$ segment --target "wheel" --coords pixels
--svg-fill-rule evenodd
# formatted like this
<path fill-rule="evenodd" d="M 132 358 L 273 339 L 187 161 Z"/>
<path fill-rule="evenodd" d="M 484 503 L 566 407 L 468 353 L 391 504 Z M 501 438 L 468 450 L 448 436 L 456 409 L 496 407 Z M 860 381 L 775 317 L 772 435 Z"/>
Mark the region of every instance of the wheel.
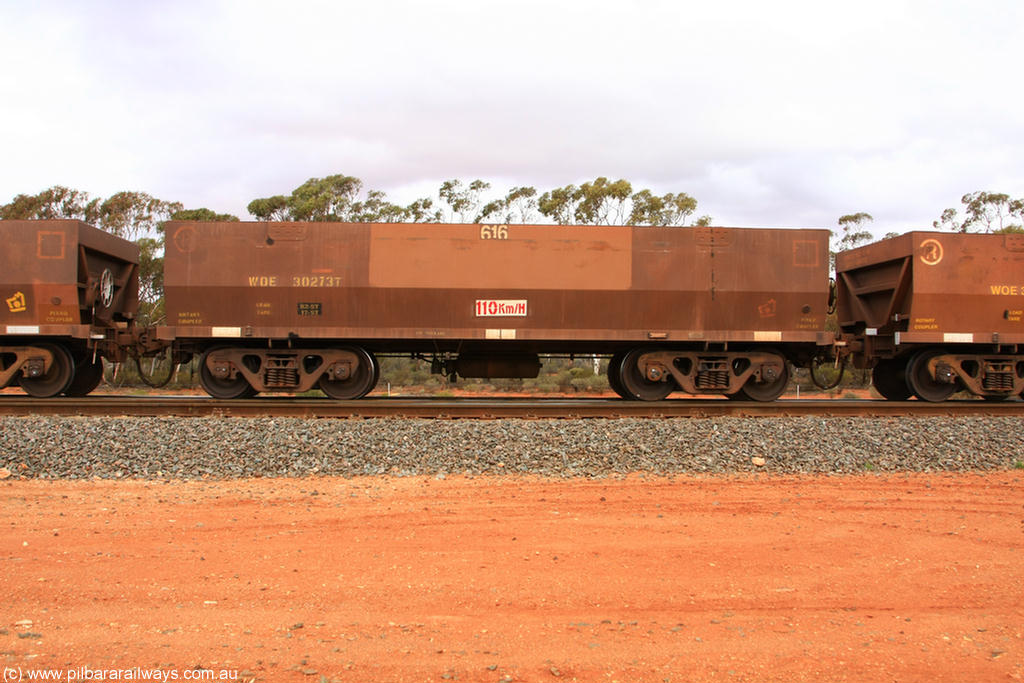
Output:
<path fill-rule="evenodd" d="M 38 347 L 43 348 L 51 352 L 53 360 L 49 369 L 43 376 L 32 378 L 23 376 L 19 378 L 19 383 L 23 390 L 31 396 L 38 398 L 47 398 L 59 395 L 67 389 L 73 378 L 74 372 L 74 364 L 71 354 L 64 346 L 53 344 L 39 344 Z"/>
<path fill-rule="evenodd" d="M 380 365 L 374 354 L 368 351 L 366 351 L 373 363 L 373 376 L 372 383 L 370 389 L 367 393 L 377 386 L 380 376 Z"/>
<path fill-rule="evenodd" d="M 627 398 L 648 401 L 655 401 L 664 399 L 676 389 L 676 383 L 671 376 L 663 381 L 651 381 L 641 374 L 638 364 L 639 357 L 646 351 L 639 348 L 626 353 L 620 365 L 620 372 L 619 377 Z"/>
<path fill-rule="evenodd" d="M 788 363 L 783 357 L 782 362 L 782 372 L 775 380 L 768 382 L 758 382 L 755 377 L 751 376 L 739 391 L 729 397 L 735 400 L 749 400 L 763 402 L 769 402 L 778 399 L 785 391 L 788 385 L 790 376 Z"/>
<path fill-rule="evenodd" d="M 87 395 L 97 388 L 103 379 L 103 361 L 98 358 L 94 361 L 89 357 L 76 364 L 74 375 L 71 382 L 64 392 L 68 397 L 82 397 Z"/>
<path fill-rule="evenodd" d="M 230 399 L 249 398 L 258 393 L 248 382 L 243 374 L 239 372 L 234 379 L 221 379 L 213 376 L 207 365 L 207 359 L 211 355 L 227 347 L 215 347 L 204 352 L 200 360 L 200 382 L 204 390 L 212 397 L 226 400 Z"/>
<path fill-rule="evenodd" d="M 319 387 L 328 397 L 339 400 L 352 400 L 360 398 L 371 392 L 379 378 L 379 366 L 374 356 L 361 347 L 347 346 L 340 349 L 351 352 L 358 356 L 359 362 L 354 373 L 347 379 L 339 381 L 330 379 L 326 373 L 319 379 Z"/>
<path fill-rule="evenodd" d="M 956 391 L 956 382 L 951 383 L 939 382 L 930 376 L 927 369 L 928 361 L 935 357 L 943 354 L 943 350 L 935 349 L 918 352 L 909 362 L 906 372 L 906 382 L 915 395 L 921 400 L 931 402 L 940 402 L 945 400 Z"/>
<path fill-rule="evenodd" d="M 913 393 L 907 383 L 906 377 L 907 359 L 883 359 L 872 369 L 872 382 L 877 392 L 884 398 L 891 401 L 904 401 L 910 399 Z"/>
<path fill-rule="evenodd" d="M 993 402 L 1002 402 L 1007 400 L 1010 398 L 1010 394 L 989 394 L 987 395 L 982 395 L 982 399 L 986 401 Z"/>
<path fill-rule="evenodd" d="M 617 352 L 611 357 L 607 370 L 607 376 L 610 387 L 620 397 L 626 399 L 633 398 L 627 392 L 622 383 L 621 376 L 622 362 L 625 356 L 625 352 Z"/>

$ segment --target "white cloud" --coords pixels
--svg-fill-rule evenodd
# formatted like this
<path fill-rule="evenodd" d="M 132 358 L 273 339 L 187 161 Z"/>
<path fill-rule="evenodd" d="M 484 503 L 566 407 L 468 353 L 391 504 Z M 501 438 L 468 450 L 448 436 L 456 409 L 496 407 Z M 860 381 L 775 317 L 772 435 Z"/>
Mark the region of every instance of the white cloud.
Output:
<path fill-rule="evenodd" d="M 549 188 L 602 175 L 624 177 L 659 191 L 687 191 L 724 224 L 833 226 L 838 215 L 863 210 L 876 215 L 876 231 L 926 226 L 965 192 L 986 188 L 1023 196 L 1024 123 L 1020 90 L 1010 78 L 1024 11 L 1015 0 L 995 0 L 978 5 L 950 2 L 772 3 L 576 2 L 393 2 L 369 3 L 305 2 L 43 3 L 0 8 L 0 87 L 7 95 L 0 111 L 0 200 L 60 183 L 102 195 L 126 188 L 243 215 L 251 198 L 289 191 L 307 178 L 343 171 L 400 197 L 454 177 Z"/>

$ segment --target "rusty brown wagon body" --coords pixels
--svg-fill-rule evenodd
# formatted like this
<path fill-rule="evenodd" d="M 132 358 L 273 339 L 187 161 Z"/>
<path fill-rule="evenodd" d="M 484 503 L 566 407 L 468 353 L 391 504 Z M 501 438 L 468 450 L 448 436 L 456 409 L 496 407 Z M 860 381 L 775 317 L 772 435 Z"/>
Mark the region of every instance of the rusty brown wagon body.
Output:
<path fill-rule="evenodd" d="M 214 395 L 231 396 L 260 391 L 301 391 L 317 385 L 338 398 L 361 396 L 376 382 L 376 354 L 407 353 L 430 357 L 437 371 L 470 377 L 535 376 L 539 368 L 538 354 L 614 354 L 610 379 L 619 392 L 634 398 L 659 398 L 676 388 L 773 398 L 790 360 L 805 362 L 830 340 L 823 332 L 828 302 L 826 230 L 495 225 L 173 222 L 166 226 L 165 286 L 167 325 L 157 335 L 205 358 L 201 366 L 204 385 Z"/>
<path fill-rule="evenodd" d="M 925 400 L 942 400 L 961 387 L 993 401 L 1022 393 L 1024 382 L 1024 234 L 947 234 L 920 231 L 912 232 L 837 255 L 838 320 L 858 366 L 873 368 L 875 385 L 884 396 L 899 400 L 915 395 Z"/>
<path fill-rule="evenodd" d="M 85 395 L 103 378 L 99 357 L 120 358 L 129 322 L 135 318 L 138 308 L 138 274 L 139 252 L 138 246 L 76 220 L 0 221 L 0 332 L 0 388 L 17 381 L 28 393 L 36 396 Z"/>

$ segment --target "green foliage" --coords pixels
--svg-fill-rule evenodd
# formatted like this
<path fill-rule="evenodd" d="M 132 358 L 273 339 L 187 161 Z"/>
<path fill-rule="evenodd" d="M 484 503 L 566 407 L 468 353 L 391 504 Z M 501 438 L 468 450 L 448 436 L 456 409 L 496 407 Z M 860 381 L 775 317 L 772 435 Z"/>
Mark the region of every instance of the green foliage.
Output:
<path fill-rule="evenodd" d="M 0 219 L 43 219 L 79 219 L 91 223 L 96 223 L 98 200 L 90 200 L 87 193 L 61 186 L 54 186 L 35 195 L 18 194 L 11 202 L 0 207 Z"/>
<path fill-rule="evenodd" d="M 554 189 L 542 194 L 538 202 L 538 208 L 541 214 L 558 224 L 606 225 L 627 222 L 631 225 L 678 226 L 686 225 L 697 209 L 697 200 L 686 193 L 669 193 L 659 196 L 646 189 L 634 192 L 631 184 L 625 180 L 610 181 L 604 177 L 598 177 L 593 181 Z M 694 221 L 695 225 L 706 226 L 711 224 L 712 218 L 706 215 Z"/>
<path fill-rule="evenodd" d="M 268 221 L 285 221 L 289 219 L 288 197 L 281 195 L 276 195 L 271 197 L 254 199 L 247 205 L 247 211 L 259 220 Z"/>
<path fill-rule="evenodd" d="M 207 208 L 198 208 L 200 209 L 182 210 L 174 212 L 171 216 L 171 220 L 184 221 L 230 222 L 238 222 L 239 218 L 231 214 L 219 214 Z"/>
<path fill-rule="evenodd" d="M 628 181 L 621 179 L 613 182 L 604 177 L 598 177 L 594 181 L 583 183 L 578 190 L 578 202 L 574 214 L 577 224 L 600 225 L 622 224 L 626 216 L 627 204 L 632 194 L 632 186 Z"/>
<path fill-rule="evenodd" d="M 465 188 L 459 179 L 453 179 L 444 182 L 439 191 L 439 196 L 449 207 L 451 212 L 450 216 L 453 222 L 467 222 L 470 216 L 474 216 L 481 203 L 480 194 L 491 186 L 490 184 L 478 179 L 473 181 Z"/>
<path fill-rule="evenodd" d="M 422 360 L 399 357 L 385 357 L 379 359 L 381 374 L 378 390 L 385 391 L 389 383 L 393 393 L 406 394 L 448 392 L 455 390 L 485 393 L 493 392 L 560 393 L 602 393 L 610 390 L 605 373 L 606 363 L 602 364 L 600 372 L 595 375 L 592 358 L 586 357 L 573 360 L 562 358 L 542 358 L 542 368 L 537 378 L 508 378 L 494 379 L 458 378 L 455 384 L 451 384 L 446 376 L 430 374 L 430 365 Z"/>
<path fill-rule="evenodd" d="M 505 223 L 532 223 L 538 206 L 537 193 L 536 188 L 524 186 L 513 188 L 504 198 L 493 200 L 485 205 L 474 221 L 478 223 L 486 222 Z"/>
<path fill-rule="evenodd" d="M 115 194 L 98 205 L 96 225 L 107 231 L 126 239 L 135 240 L 147 235 L 159 234 L 162 224 L 174 214 L 185 209 L 181 203 L 163 201 L 142 192 L 124 191 Z"/>
<path fill-rule="evenodd" d="M 156 324 L 164 320 L 164 301 L 163 236 L 159 238 L 142 237 L 137 242 L 140 248 L 139 273 L 139 295 L 140 303 L 138 321 L 142 326 Z"/>
<path fill-rule="evenodd" d="M 311 178 L 294 190 L 289 201 L 290 219 L 301 221 L 338 221 L 347 219 L 350 215 L 353 202 L 362 188 L 362 182 L 357 178 L 340 174 L 336 174 L 325 178 Z"/>
<path fill-rule="evenodd" d="M 955 208 L 946 208 L 938 220 L 933 222 L 934 228 L 964 233 L 982 231 L 987 232 L 1016 232 L 1021 224 L 1007 223 L 1014 218 L 1024 223 L 1024 199 L 1011 199 L 1008 194 L 982 191 L 976 191 L 962 196 L 961 202 L 964 206 L 964 218 L 960 219 Z"/>
<path fill-rule="evenodd" d="M 401 222 L 404 216 L 402 209 L 386 200 L 386 195 L 383 191 L 371 190 L 367 192 L 366 200 L 353 202 L 351 206 L 350 215 L 353 221 L 360 222 Z"/>
<path fill-rule="evenodd" d="M 992 193 L 979 191 L 964 196 L 961 201 L 965 206 L 967 217 L 966 223 L 970 226 L 983 226 L 986 233 L 994 229 L 1001 230 L 1004 226 L 1004 220 L 1013 215 L 1019 216 L 1024 208 L 1024 200 L 1012 200 L 1006 193 Z"/>
<path fill-rule="evenodd" d="M 873 221 L 873 217 L 869 214 L 865 212 L 860 212 L 841 216 L 838 220 L 838 224 L 841 230 L 838 245 L 839 250 L 848 250 L 871 240 L 873 236 L 871 232 L 862 227 L 867 223 Z"/>
<path fill-rule="evenodd" d="M 579 200 L 577 196 L 579 188 L 571 184 L 564 187 L 551 190 L 542 194 L 538 201 L 538 209 L 541 214 L 560 225 L 568 225 L 573 221 Z"/>
<path fill-rule="evenodd" d="M 385 192 L 374 190 L 367 191 L 364 199 L 359 199 L 363 186 L 362 181 L 355 177 L 338 174 L 322 178 L 311 178 L 288 194 L 254 199 L 247 206 L 248 213 L 259 220 L 269 221 L 420 222 L 435 222 L 440 220 L 440 211 L 434 209 L 432 200 L 428 198 L 420 199 L 405 207 L 388 202 Z"/>
<path fill-rule="evenodd" d="M 830 266 L 834 271 L 836 253 L 852 249 L 864 243 L 871 241 L 873 237 L 872 233 L 864 228 L 865 224 L 872 221 L 873 217 L 865 212 L 859 212 L 842 216 L 837 221 L 840 228 L 839 233 L 831 232 L 831 238 L 836 242 L 830 248 Z"/>
<path fill-rule="evenodd" d="M 421 198 L 413 202 L 404 208 L 405 219 L 412 222 L 440 222 L 441 218 L 441 210 L 433 208 L 433 201 L 428 198 Z"/>
<path fill-rule="evenodd" d="M 633 207 L 629 219 L 630 225 L 646 225 L 661 226 L 684 225 L 689 217 L 696 211 L 698 201 L 686 193 L 669 193 L 659 197 L 653 194 L 650 190 L 644 189 L 632 195 Z"/>

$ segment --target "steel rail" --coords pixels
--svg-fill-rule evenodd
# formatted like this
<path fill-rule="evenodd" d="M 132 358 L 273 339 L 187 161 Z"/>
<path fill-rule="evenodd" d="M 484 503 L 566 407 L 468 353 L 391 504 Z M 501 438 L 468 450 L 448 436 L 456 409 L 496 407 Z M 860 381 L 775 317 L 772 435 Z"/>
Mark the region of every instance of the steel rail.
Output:
<path fill-rule="evenodd" d="M 336 401 L 324 398 L 262 397 L 244 400 L 221 400 L 192 396 L 132 396 L 96 395 L 80 399 L 64 398 L 34 399 L 12 394 L 0 395 L 0 415 L 13 416 L 48 415 L 75 416 L 259 417 L 485 419 L 680 418 L 733 416 L 746 417 L 783 417 L 811 415 L 833 417 L 928 416 L 1024 416 L 1024 401 L 1017 400 L 1000 403 L 972 400 L 930 403 L 913 400 L 901 402 L 862 400 L 781 400 L 769 403 L 692 399 L 673 399 L 656 402 L 626 401 L 614 399 L 438 398 L 372 398 L 353 401 Z"/>

